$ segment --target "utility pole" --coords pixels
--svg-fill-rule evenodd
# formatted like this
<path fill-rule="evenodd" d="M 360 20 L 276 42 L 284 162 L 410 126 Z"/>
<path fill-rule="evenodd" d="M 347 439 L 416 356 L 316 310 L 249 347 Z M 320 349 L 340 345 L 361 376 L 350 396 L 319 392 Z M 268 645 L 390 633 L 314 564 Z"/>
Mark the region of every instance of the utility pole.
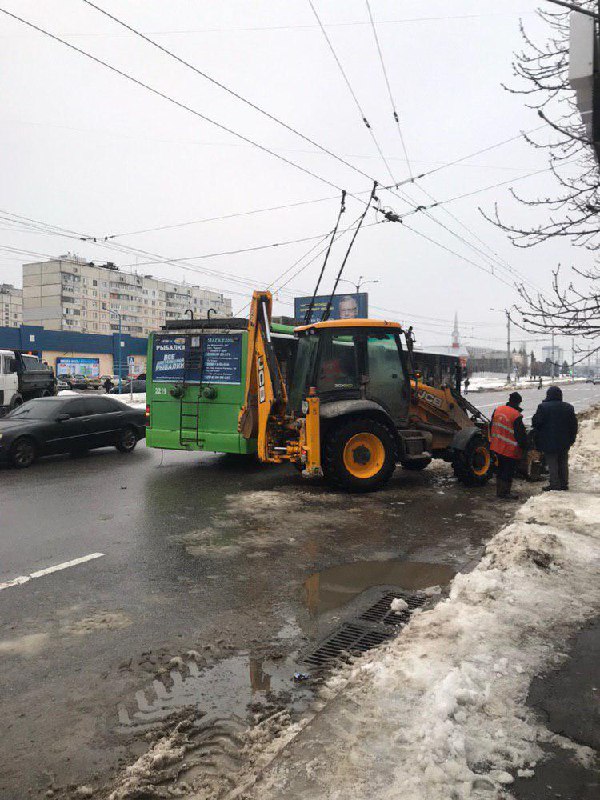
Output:
<path fill-rule="evenodd" d="M 575 363 L 575 341 L 573 337 L 572 340 L 572 357 L 571 361 L 572 381 L 573 383 L 575 380 L 575 375 L 574 371 Z"/>
<path fill-rule="evenodd" d="M 552 358 L 551 371 L 551 376 L 553 381 L 555 377 L 555 333 L 552 329 L 551 338 L 551 345 L 552 353 L 551 360 Z"/>
<path fill-rule="evenodd" d="M 118 317 L 118 336 L 119 340 L 118 351 L 118 393 L 122 394 L 122 350 L 123 346 L 122 333 L 122 316 L 120 312 L 109 309 L 109 314 Z"/>
<path fill-rule="evenodd" d="M 507 383 L 511 383 L 511 356 L 510 325 L 510 314 L 508 310 L 506 310 L 507 326 Z"/>

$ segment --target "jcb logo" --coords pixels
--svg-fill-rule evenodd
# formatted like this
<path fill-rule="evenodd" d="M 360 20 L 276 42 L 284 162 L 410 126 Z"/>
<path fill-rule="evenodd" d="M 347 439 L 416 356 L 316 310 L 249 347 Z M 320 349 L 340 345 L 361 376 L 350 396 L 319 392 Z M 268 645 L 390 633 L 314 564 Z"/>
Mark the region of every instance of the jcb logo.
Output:
<path fill-rule="evenodd" d="M 259 403 L 263 403 L 266 399 L 265 384 L 264 368 L 264 364 L 262 356 L 259 356 L 257 360 L 258 370 L 258 397 Z"/>
<path fill-rule="evenodd" d="M 435 406 L 439 408 L 443 407 L 441 399 L 422 389 L 418 393 L 419 398 L 426 401 Z"/>

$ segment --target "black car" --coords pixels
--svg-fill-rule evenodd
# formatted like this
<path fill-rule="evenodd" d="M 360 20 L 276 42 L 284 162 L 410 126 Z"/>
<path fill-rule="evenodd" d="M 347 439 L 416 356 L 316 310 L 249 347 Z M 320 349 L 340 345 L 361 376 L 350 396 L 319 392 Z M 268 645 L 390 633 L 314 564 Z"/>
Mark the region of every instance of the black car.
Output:
<path fill-rule="evenodd" d="M 7 463 L 17 468 L 27 468 L 40 456 L 63 453 L 76 453 L 106 446 L 115 446 L 120 452 L 128 453 L 134 450 L 138 440 L 145 437 L 145 414 L 143 410 L 133 409 L 118 400 L 104 396 L 70 396 L 37 398 L 24 403 L 0 420 L 0 463 Z"/>
<path fill-rule="evenodd" d="M 131 382 L 128 380 L 122 382 L 122 394 L 126 394 L 131 392 L 136 393 L 146 393 L 146 380 L 135 379 Z M 111 394 L 118 394 L 120 390 L 117 383 L 110 391 Z"/>

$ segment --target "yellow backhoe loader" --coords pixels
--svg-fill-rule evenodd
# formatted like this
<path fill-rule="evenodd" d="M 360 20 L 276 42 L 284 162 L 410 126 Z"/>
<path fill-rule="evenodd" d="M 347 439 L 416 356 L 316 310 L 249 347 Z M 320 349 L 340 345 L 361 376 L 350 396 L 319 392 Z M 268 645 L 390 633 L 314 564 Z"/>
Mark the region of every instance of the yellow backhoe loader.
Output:
<path fill-rule="evenodd" d="M 332 486 L 353 492 L 373 491 L 387 483 L 398 463 L 407 469 L 423 469 L 436 457 L 450 462 L 458 479 L 467 485 L 482 485 L 490 478 L 492 466 L 488 440 L 488 420 L 451 387 L 437 388 L 421 384 L 412 364 L 412 331 L 405 331 L 399 323 L 367 319 L 350 319 L 319 322 L 295 328 L 299 344 L 290 386 L 286 388 L 271 340 L 270 328 L 272 299 L 268 291 L 254 291 L 249 317 L 245 396 L 239 419 L 239 432 L 247 439 L 256 438 L 260 461 L 274 463 L 291 462 L 307 476 L 323 475 Z"/>

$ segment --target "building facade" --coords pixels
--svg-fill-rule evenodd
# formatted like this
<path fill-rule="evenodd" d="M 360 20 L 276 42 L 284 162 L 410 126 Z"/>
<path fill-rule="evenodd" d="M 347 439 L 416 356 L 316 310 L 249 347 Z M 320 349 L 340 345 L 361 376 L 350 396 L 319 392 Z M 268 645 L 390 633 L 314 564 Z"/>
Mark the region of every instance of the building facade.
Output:
<path fill-rule="evenodd" d="M 160 328 L 166 320 L 182 318 L 192 311 L 195 317 L 206 317 L 210 309 L 215 316 L 232 316 L 231 300 L 216 292 L 189 285 L 122 271 L 112 263 L 98 265 L 74 255 L 69 254 L 53 260 L 23 265 L 23 324 L 38 325 L 48 329 L 107 335 L 118 331 L 120 318 L 123 333 L 143 337 Z"/>
<path fill-rule="evenodd" d="M 19 327 L 22 323 L 22 290 L 17 288 L 10 284 L 0 283 L 0 326 L 11 327 Z"/>
<path fill-rule="evenodd" d="M 554 348 L 550 345 L 544 345 L 542 348 L 542 357 L 543 361 L 548 361 L 553 362 L 558 364 L 562 364 L 564 360 L 564 349 L 555 344 Z"/>

